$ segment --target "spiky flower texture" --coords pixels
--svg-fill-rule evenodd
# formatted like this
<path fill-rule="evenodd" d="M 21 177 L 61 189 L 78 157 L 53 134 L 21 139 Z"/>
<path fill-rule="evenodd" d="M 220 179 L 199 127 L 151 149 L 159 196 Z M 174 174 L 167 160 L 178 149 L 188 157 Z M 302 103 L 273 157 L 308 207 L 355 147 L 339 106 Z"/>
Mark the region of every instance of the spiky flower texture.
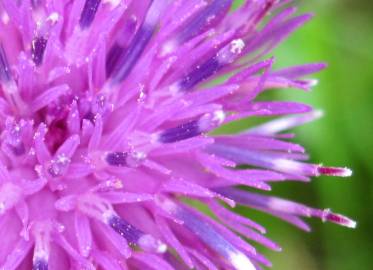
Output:
<path fill-rule="evenodd" d="M 260 269 L 271 264 L 251 246 L 254 241 L 277 251 L 279 247 L 264 236 L 265 230 L 262 226 L 233 212 L 230 208 L 240 204 L 277 216 L 305 230 L 309 229 L 300 217 L 315 217 L 349 227 L 356 226 L 352 220 L 327 210 L 320 210 L 271 196 L 255 193 L 255 189 L 268 191 L 272 182 L 292 180 L 303 181 L 317 175 L 350 176 L 351 170 L 304 163 L 307 158 L 302 147 L 287 140 L 293 136 L 284 131 L 319 117 L 309 106 L 293 102 L 257 101 L 256 96 L 269 89 L 294 88 L 308 91 L 316 81 L 302 78 L 325 67 L 317 63 L 276 70 L 272 66 L 275 59 L 264 57 L 281 41 L 310 18 L 310 14 L 295 16 L 295 8 L 286 6 L 288 1 L 264 0 L 247 0 L 239 9 L 231 10 L 232 0 L 21 0 L 3 0 L 0 4 L 0 113 L 1 117 L 0 186 L 0 265 L 3 270 L 22 269 L 44 270 L 65 269 L 232 269 L 245 270 Z M 235 134 L 212 135 L 211 131 L 220 126 L 243 118 L 286 115 Z M 207 216 L 189 205 L 191 200 L 198 201 L 209 208 L 214 217 Z M 227 74 L 226 79 L 218 85 L 215 80 Z"/>

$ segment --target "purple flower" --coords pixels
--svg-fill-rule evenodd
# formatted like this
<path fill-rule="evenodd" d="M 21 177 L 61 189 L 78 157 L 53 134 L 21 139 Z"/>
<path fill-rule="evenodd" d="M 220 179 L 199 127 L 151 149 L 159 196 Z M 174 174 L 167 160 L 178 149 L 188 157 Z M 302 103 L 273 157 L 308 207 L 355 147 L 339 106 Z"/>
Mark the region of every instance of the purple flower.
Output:
<path fill-rule="evenodd" d="M 271 182 L 286 181 L 309 181 L 310 177 L 322 175 L 350 176 L 351 170 L 305 163 L 307 156 L 301 146 L 287 141 L 292 135 L 283 131 L 317 118 L 320 114 L 305 104 L 280 101 L 257 101 L 256 96 L 269 89 L 295 88 L 307 91 L 315 84 L 314 80 L 302 78 L 324 68 L 322 63 L 309 64 L 278 70 L 273 69 L 274 58 L 264 58 L 271 50 L 297 28 L 310 19 L 310 14 L 295 16 L 295 8 L 285 6 L 287 1 L 265 0 L 248 0 L 237 10 L 231 11 L 232 0 L 141 0 L 3 0 L 0 4 L 0 119 L 1 131 L 0 172 L 0 265 L 3 270 L 22 269 L 110 269 L 260 269 L 271 264 L 251 245 L 256 242 L 278 251 L 279 246 L 264 236 L 265 230 L 262 226 L 233 212 L 230 208 L 240 204 L 274 215 L 305 230 L 310 229 L 300 217 L 315 217 L 353 228 L 356 222 L 327 210 L 319 210 L 282 199 L 256 193 L 255 189 L 269 191 Z M 214 135 L 211 131 L 220 126 L 243 118 L 286 115 L 237 133 Z M 200 202 L 211 210 L 212 218 L 191 207 L 191 200 Z M 214 80 L 228 74 L 218 85 Z M 250 191 L 243 191 L 242 186 L 250 187 Z"/>

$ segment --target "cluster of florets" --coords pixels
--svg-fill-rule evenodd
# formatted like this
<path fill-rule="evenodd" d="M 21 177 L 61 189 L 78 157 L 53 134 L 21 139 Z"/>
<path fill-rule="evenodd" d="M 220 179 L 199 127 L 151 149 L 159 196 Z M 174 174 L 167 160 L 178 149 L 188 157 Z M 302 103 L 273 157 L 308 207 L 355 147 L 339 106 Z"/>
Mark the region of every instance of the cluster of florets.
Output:
<path fill-rule="evenodd" d="M 277 70 L 272 69 L 274 58 L 265 59 L 265 55 L 297 28 L 310 18 L 310 14 L 295 16 L 295 8 L 285 6 L 287 1 L 265 0 L 248 0 L 236 10 L 231 10 L 232 0 L 73 0 L 3 0 L 0 4 L 0 229 L 2 238 L 0 252 L 0 268 L 5 270 L 22 269 L 104 269 L 109 270 L 132 269 L 261 269 L 260 265 L 271 265 L 252 245 L 251 240 L 278 251 L 279 246 L 264 236 L 265 230 L 262 226 L 229 210 L 238 203 L 269 213 L 306 230 L 308 226 L 299 217 L 316 217 L 354 228 L 354 222 L 329 210 L 319 210 L 282 199 L 255 193 L 254 189 L 269 190 L 271 182 L 290 180 L 309 181 L 310 177 L 320 175 L 349 176 L 351 170 L 305 163 L 307 157 L 302 146 L 286 141 L 293 136 L 283 131 L 312 120 L 320 115 L 307 105 L 292 102 L 255 100 L 259 94 L 269 89 L 295 88 L 308 91 L 316 82 L 303 77 L 324 68 L 324 63 L 309 64 Z M 299 114 L 273 120 L 237 133 L 214 135 L 210 132 L 224 124 L 250 117 L 289 115 Z M 197 201 L 210 209 L 214 219 L 191 207 L 190 201 Z M 227 74 L 225 80 L 218 84 L 214 80 Z M 268 14 L 270 20 L 265 24 L 261 23 Z M 250 191 L 242 190 L 242 186 L 250 187 Z"/>

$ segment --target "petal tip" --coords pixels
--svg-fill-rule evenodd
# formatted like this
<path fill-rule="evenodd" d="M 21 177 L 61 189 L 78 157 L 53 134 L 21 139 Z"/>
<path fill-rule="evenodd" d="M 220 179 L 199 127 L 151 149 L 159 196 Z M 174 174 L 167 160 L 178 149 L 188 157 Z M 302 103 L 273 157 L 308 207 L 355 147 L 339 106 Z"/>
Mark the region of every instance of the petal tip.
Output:
<path fill-rule="evenodd" d="M 348 168 L 334 167 L 319 167 L 318 170 L 319 173 L 323 175 L 333 176 L 344 177 L 348 177 L 352 176 L 352 170 Z"/>
<path fill-rule="evenodd" d="M 357 227 L 357 222 L 345 216 L 331 212 L 330 209 L 327 209 L 323 211 L 322 220 L 324 222 L 328 221 L 339 225 L 354 229 Z"/>

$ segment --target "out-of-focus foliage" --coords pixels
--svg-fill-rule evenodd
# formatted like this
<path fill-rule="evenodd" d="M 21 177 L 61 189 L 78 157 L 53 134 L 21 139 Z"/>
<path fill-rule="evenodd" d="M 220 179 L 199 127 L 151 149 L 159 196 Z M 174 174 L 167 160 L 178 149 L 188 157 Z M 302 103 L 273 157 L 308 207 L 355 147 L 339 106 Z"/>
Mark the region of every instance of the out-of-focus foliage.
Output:
<path fill-rule="evenodd" d="M 298 231 L 289 225 L 253 212 L 242 212 L 260 221 L 269 228 L 269 236 L 282 245 L 283 251 L 279 253 L 263 250 L 273 263 L 274 269 L 331 270 L 372 270 L 371 261 L 373 245 L 373 173 L 373 2 L 369 0 L 296 0 L 301 12 L 311 11 L 316 14 L 314 19 L 294 34 L 272 54 L 276 56 L 276 67 L 282 67 L 314 61 L 325 61 L 330 65 L 326 70 L 316 75 L 320 82 L 311 93 L 305 93 L 295 90 L 289 90 L 272 93 L 278 98 L 305 102 L 323 110 L 325 115 L 321 120 L 296 129 L 297 140 L 308 149 L 313 162 L 322 162 L 329 165 L 348 166 L 354 170 L 354 174 L 351 178 L 343 179 L 328 177 L 315 178 L 311 184 L 293 183 L 282 183 L 274 186 L 273 193 L 321 208 L 330 208 L 358 220 L 357 230 L 351 230 L 331 224 L 322 224 L 318 221 L 311 221 L 314 232 L 310 234 Z"/>

